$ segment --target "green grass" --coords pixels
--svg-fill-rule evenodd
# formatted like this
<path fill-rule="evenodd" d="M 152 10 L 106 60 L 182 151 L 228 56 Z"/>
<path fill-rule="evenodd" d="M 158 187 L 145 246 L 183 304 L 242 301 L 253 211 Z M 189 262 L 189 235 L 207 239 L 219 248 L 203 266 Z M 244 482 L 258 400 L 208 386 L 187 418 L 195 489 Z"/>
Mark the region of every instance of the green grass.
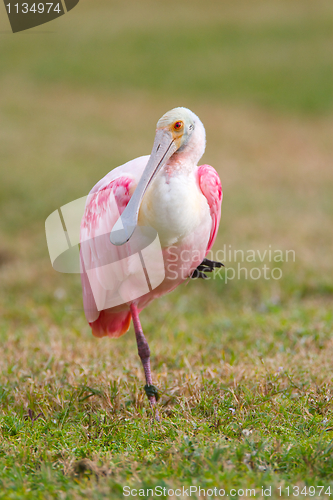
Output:
<path fill-rule="evenodd" d="M 36 312 L 22 311 L 17 316 L 17 328 L 11 333 L 3 331 L 2 338 L 6 346 L 2 378 L 1 454 L 2 486 L 7 492 L 2 498 L 58 498 L 59 490 L 67 498 L 122 498 L 122 486 L 141 487 L 167 486 L 171 488 L 196 484 L 206 488 L 220 485 L 227 489 L 272 486 L 274 491 L 280 486 L 332 485 L 332 455 L 333 417 L 331 396 L 332 314 L 321 301 L 305 300 L 247 310 L 240 315 L 235 303 L 223 292 L 222 314 L 214 310 L 215 290 L 193 282 L 187 294 L 179 292 L 159 301 L 158 307 L 143 314 L 143 322 L 152 348 L 154 373 L 162 393 L 159 407 L 162 418 L 161 424 L 154 423 L 145 399 L 141 369 L 132 334 L 116 342 L 92 339 L 82 317 L 76 310 L 64 313 L 63 303 L 35 305 Z M 43 415 L 33 423 L 27 416 L 27 408 Z"/>
<path fill-rule="evenodd" d="M 301 498 L 311 498 L 310 486 L 326 486 L 320 498 L 329 498 L 327 487 L 333 495 L 332 274 L 332 192 L 330 11 L 329 2 L 214 2 L 129 2 L 108 2 L 81 2 L 69 15 L 35 31 L 55 31 L 50 33 L 1 34 L 0 65 L 0 154 L 1 160 L 0 217 L 0 499 L 81 499 L 124 498 L 122 488 L 184 487 L 254 489 L 259 499 L 262 487 L 272 487 L 272 498 L 279 498 L 279 486 L 287 499 L 287 486 L 300 486 Z M 58 274 L 51 269 L 45 241 L 44 220 L 61 205 L 86 194 L 105 173 L 121 163 L 150 151 L 156 121 L 165 111 L 178 104 L 188 106 L 200 116 L 207 130 L 207 150 L 202 162 L 213 164 L 221 176 L 224 193 L 221 225 L 214 252 L 225 249 L 295 251 L 295 261 L 242 263 L 241 267 L 280 267 L 282 279 L 243 279 L 225 280 L 224 272 L 207 282 L 192 282 L 159 300 L 140 314 L 152 353 L 153 379 L 162 394 L 159 403 L 161 424 L 154 423 L 144 392 L 144 379 L 132 330 L 118 340 L 94 339 L 83 315 L 79 276 Z M 225 266 L 237 269 L 238 262 L 224 255 Z M 3 18 L 0 29 L 9 29 Z"/>

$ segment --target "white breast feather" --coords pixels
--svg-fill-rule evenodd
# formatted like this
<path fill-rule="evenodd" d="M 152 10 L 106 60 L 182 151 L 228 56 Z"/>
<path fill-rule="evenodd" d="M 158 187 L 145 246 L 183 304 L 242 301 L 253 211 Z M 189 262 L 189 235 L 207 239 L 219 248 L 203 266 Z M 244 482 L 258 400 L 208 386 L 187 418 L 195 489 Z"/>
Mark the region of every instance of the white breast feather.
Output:
<path fill-rule="evenodd" d="M 139 219 L 139 225 L 148 225 L 155 228 L 159 235 L 160 241 L 163 248 L 179 243 L 188 235 L 193 232 L 205 221 L 210 224 L 210 218 L 209 207 L 206 199 L 199 189 L 196 182 L 194 174 L 177 175 L 169 177 L 165 175 L 158 175 L 147 191 L 143 199 L 140 210 Z"/>

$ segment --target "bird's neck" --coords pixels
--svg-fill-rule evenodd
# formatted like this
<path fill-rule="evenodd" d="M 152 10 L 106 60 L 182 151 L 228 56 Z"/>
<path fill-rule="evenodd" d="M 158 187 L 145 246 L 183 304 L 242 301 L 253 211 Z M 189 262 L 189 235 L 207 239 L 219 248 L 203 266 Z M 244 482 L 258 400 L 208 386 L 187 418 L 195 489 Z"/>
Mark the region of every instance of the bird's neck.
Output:
<path fill-rule="evenodd" d="M 168 179 L 175 176 L 186 176 L 190 175 L 193 171 L 196 165 L 188 155 L 181 152 L 175 152 L 172 156 L 168 161 L 162 168 L 157 177 L 165 177 Z"/>

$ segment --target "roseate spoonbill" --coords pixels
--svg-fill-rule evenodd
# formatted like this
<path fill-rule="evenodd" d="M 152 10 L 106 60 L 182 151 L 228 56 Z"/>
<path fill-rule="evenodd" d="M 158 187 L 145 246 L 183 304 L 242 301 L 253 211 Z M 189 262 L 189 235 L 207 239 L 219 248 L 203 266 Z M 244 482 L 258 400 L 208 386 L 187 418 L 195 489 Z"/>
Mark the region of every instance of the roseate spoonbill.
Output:
<path fill-rule="evenodd" d="M 188 278 L 206 278 L 205 273 L 223 265 L 205 258 L 214 243 L 220 220 L 222 196 L 221 182 L 215 169 L 208 165 L 196 166 L 205 149 L 205 129 L 199 118 L 189 109 L 178 107 L 164 114 L 158 122 L 151 155 L 137 158 L 111 171 L 90 191 L 81 225 L 80 241 L 81 273 L 85 314 L 95 336 L 118 337 L 128 331 L 132 317 L 140 357 L 146 378 L 145 391 L 153 408 L 158 396 L 157 388 L 153 386 L 150 365 L 150 351 L 139 320 L 139 312 L 155 298 L 171 291 Z M 120 261 L 118 250 L 131 238 L 136 226 L 151 227 L 157 232 L 164 261 L 165 276 L 160 284 L 139 297 L 111 307 L 107 304 L 105 292 L 108 287 L 119 287 L 128 282 L 128 276 L 134 272 L 129 261 Z M 115 255 L 116 268 L 107 270 L 105 266 L 95 265 L 102 252 Z M 156 409 L 155 417 L 159 419 Z"/>

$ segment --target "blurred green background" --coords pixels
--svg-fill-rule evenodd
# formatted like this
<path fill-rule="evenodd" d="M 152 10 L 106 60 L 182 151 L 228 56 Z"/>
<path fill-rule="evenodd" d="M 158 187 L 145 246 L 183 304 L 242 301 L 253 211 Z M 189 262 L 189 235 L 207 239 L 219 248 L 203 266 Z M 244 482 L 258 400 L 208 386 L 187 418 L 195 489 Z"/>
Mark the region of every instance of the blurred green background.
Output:
<path fill-rule="evenodd" d="M 279 438 L 287 447 L 293 438 L 296 450 L 304 431 L 287 432 L 289 415 L 282 416 L 285 404 L 293 404 L 295 386 L 315 391 L 331 391 L 332 329 L 332 187 L 332 6 L 328 0 L 221 1 L 80 0 L 77 7 L 61 18 L 29 31 L 12 34 L 3 4 L 0 8 L 0 273 L 1 344 L 3 412 L 19 422 L 29 406 L 49 418 L 73 419 L 63 431 L 62 456 L 50 440 L 41 453 L 33 449 L 29 432 L 13 445 L 13 435 L 3 429 L 5 455 L 28 468 L 46 459 L 62 471 L 76 459 L 105 453 L 105 448 L 88 449 L 81 435 L 72 434 L 84 424 L 87 412 L 109 411 L 109 406 L 96 396 L 74 407 L 68 405 L 81 382 L 102 392 L 111 384 L 120 383 L 119 418 L 139 416 L 142 376 L 132 332 L 116 341 L 94 339 L 84 319 L 79 276 L 57 274 L 50 266 L 43 225 L 47 216 L 62 205 L 87 194 L 93 185 L 112 168 L 151 151 L 157 119 L 174 106 L 187 106 L 199 116 L 207 129 L 207 150 L 201 162 L 213 165 L 221 176 L 224 194 L 221 224 L 214 250 L 230 245 L 232 249 L 266 249 L 295 250 L 296 262 L 274 263 L 284 272 L 281 280 L 246 280 L 195 282 L 174 292 L 143 312 L 142 323 L 151 343 L 153 371 L 163 391 L 175 387 L 173 394 L 187 398 L 188 418 L 194 418 L 199 426 L 208 419 L 203 439 L 210 443 L 211 415 L 218 387 L 204 399 L 209 402 L 202 411 L 193 398 L 209 378 L 237 391 L 244 375 L 251 402 L 267 393 L 267 379 L 282 365 L 293 371 L 295 385 L 283 378 L 287 400 L 281 402 Z M 307 467 L 303 448 L 292 462 L 286 454 L 280 471 L 287 476 L 299 462 Z M 223 427 L 236 455 L 241 453 L 234 429 Z M 278 443 L 271 467 L 279 472 L 281 452 Z M 236 404 L 232 398 L 216 410 L 230 416 L 228 405 Z M 190 389 L 186 384 L 199 373 L 204 374 Z M 156 440 L 163 447 L 169 436 L 161 434 Z M 265 434 L 260 419 L 250 424 Z M 72 451 L 66 438 L 77 441 Z M 171 416 L 176 407 L 165 403 Z M 265 439 L 277 431 L 271 427 Z M 135 458 L 138 469 L 143 458 Z M 304 446 L 313 446 L 305 437 Z M 314 430 L 311 439 L 319 439 Z"/>
<path fill-rule="evenodd" d="M 9 31 L 9 24 L 2 7 L 0 64 L 1 106 L 1 228 L 6 232 L 23 231 L 27 223 L 41 222 L 55 206 L 87 192 L 96 181 L 113 167 L 133 157 L 149 153 L 153 138 L 155 122 L 169 108 L 180 105 L 191 108 L 201 116 L 208 131 L 208 146 L 205 160 L 214 162 L 228 188 L 228 171 L 223 172 L 223 161 L 228 147 L 234 162 L 246 147 L 241 134 L 252 136 L 257 125 L 265 128 L 264 121 L 272 117 L 280 120 L 278 128 L 283 129 L 281 118 L 285 117 L 287 125 L 298 119 L 304 124 L 315 123 L 320 117 L 323 124 L 332 111 L 331 12 L 329 1 L 284 2 L 244 1 L 229 2 L 217 1 L 166 2 L 104 1 L 90 2 L 81 0 L 76 9 L 61 18 L 37 28 L 13 35 Z M 228 124 L 230 113 L 239 117 L 247 131 L 240 131 L 235 155 L 231 154 L 228 134 L 232 134 L 233 123 Z M 281 156 L 279 169 L 287 169 L 283 150 L 275 152 Z M 242 183 L 235 191 L 226 191 L 229 200 L 243 189 Z M 306 172 L 297 181 L 295 189 L 309 176 Z M 268 139 L 262 134 L 261 140 L 263 149 Z"/>

